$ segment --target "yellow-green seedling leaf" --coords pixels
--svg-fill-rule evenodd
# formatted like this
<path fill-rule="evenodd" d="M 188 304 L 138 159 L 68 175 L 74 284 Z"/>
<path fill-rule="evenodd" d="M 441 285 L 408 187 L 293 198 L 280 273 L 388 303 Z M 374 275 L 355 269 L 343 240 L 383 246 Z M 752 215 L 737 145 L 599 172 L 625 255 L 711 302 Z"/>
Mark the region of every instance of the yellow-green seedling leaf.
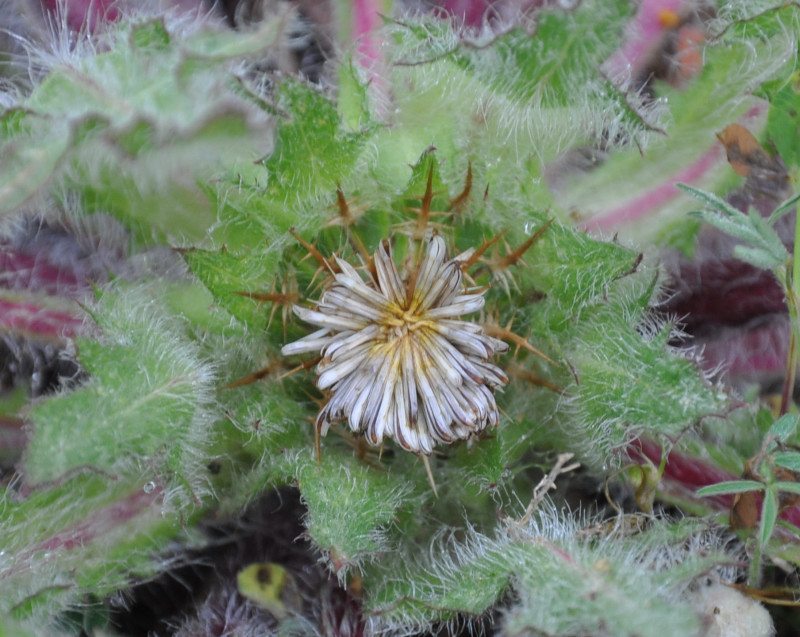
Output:
<path fill-rule="evenodd" d="M 255 563 L 247 566 L 237 573 L 237 587 L 240 594 L 256 603 L 278 619 L 284 618 L 299 598 L 299 591 L 292 575 L 281 565 L 276 563 Z"/>

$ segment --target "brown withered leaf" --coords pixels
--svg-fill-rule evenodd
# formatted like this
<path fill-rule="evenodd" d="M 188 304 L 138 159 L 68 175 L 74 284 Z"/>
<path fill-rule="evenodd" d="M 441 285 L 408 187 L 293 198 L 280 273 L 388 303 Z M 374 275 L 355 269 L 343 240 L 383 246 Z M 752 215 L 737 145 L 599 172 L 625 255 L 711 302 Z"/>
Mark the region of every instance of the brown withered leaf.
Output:
<path fill-rule="evenodd" d="M 758 523 L 760 515 L 760 495 L 754 490 L 735 494 L 732 503 L 730 513 L 730 525 L 731 529 L 755 529 Z M 746 462 L 742 475 L 742 479 L 760 481 L 761 477 L 757 472 L 757 468 L 761 462 L 761 458 L 757 455 Z"/>
<path fill-rule="evenodd" d="M 730 513 L 730 525 L 731 529 L 755 529 L 758 523 L 759 517 L 759 505 L 757 493 L 753 491 L 738 493 L 734 495 Z"/>
<path fill-rule="evenodd" d="M 782 200 L 789 195 L 789 176 L 787 168 L 780 156 L 776 152 L 772 155 L 763 147 L 748 129 L 739 124 L 730 124 L 717 137 L 726 149 L 727 159 L 736 173 L 746 178 L 745 187 L 767 195 L 776 200 Z"/>

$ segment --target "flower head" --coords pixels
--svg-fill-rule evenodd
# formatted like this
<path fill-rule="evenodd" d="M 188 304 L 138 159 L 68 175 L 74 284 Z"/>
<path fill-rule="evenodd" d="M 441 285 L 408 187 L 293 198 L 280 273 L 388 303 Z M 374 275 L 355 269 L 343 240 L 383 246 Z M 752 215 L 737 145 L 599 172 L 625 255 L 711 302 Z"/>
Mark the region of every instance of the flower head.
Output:
<path fill-rule="evenodd" d="M 365 278 L 345 260 L 335 258 L 339 268 L 314 310 L 295 305 L 294 312 L 303 320 L 322 329 L 282 348 L 283 355 L 318 352 L 323 356 L 316 369 L 318 389 L 331 391 L 317 418 L 317 426 L 324 435 L 332 423 L 345 422 L 353 432 L 363 433 L 370 444 L 378 446 L 388 436 L 410 452 L 430 454 L 434 445 L 464 439 L 498 423 L 498 410 L 492 390 L 509 382 L 505 373 L 489 361 L 495 354 L 507 351 L 507 343 L 487 335 L 480 325 L 458 319 L 483 308 L 485 289 L 468 288 L 463 281 L 462 265 L 464 254 L 448 261 L 444 239 L 435 235 L 429 242 L 422 261 L 403 278 L 396 268 L 388 241 L 383 241 L 374 255 L 374 276 L 368 273 Z"/>

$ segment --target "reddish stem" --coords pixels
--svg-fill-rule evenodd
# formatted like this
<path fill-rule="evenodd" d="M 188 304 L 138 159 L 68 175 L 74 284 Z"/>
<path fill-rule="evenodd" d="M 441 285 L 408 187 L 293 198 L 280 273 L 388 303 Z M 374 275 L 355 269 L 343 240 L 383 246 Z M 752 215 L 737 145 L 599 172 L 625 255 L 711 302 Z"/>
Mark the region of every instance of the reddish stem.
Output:
<path fill-rule="evenodd" d="M 150 491 L 141 487 L 120 500 L 92 512 L 90 516 L 80 523 L 56 533 L 50 537 L 35 544 L 18 555 L 13 566 L 0 574 L 0 579 L 5 579 L 31 568 L 31 561 L 36 555 L 59 551 L 67 551 L 88 545 L 102 536 L 110 533 L 132 519 L 150 510 L 162 500 L 163 486 L 156 486 Z"/>

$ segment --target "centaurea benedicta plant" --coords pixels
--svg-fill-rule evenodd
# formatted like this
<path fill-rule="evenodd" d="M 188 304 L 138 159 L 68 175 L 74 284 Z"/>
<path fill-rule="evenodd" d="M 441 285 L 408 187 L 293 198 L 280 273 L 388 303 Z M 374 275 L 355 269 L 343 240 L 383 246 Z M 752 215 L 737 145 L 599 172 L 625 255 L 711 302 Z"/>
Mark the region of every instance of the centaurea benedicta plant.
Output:
<path fill-rule="evenodd" d="M 693 255 L 698 222 L 683 213 L 697 206 L 674 186 L 678 180 L 766 214 L 777 182 L 782 200 L 800 161 L 796 152 L 798 7 L 761 0 L 710 3 L 605 1 L 496 3 L 485 21 L 466 23 L 446 12 L 412 14 L 395 5 L 340 2 L 327 14 L 313 2 L 284 6 L 271 18 L 255 3 L 227 3 L 224 10 L 182 2 L 117 3 L 105 22 L 82 2 L 50 21 L 30 0 L 0 0 L 0 18 L 13 34 L 0 92 L 0 346 L 0 496 L 0 626 L 25 634 L 160 632 L 197 633 L 215 627 L 306 634 L 423 633 L 446 626 L 502 634 L 702 636 L 719 621 L 753 635 L 768 634 L 770 619 L 753 588 L 715 600 L 755 569 L 767 585 L 800 563 L 793 470 L 798 432 L 787 432 L 769 452 L 781 469 L 761 490 L 773 494 L 752 570 L 759 506 L 729 512 L 732 497 L 697 497 L 697 487 L 742 476 L 774 422 L 759 374 L 727 376 L 717 347 L 713 370 L 692 346 L 716 331 L 718 313 L 692 302 L 706 296 L 685 273 L 720 282 L 731 255 L 713 258 L 714 237 L 703 234 Z M 765 155 L 781 155 L 748 172 L 746 153 L 716 139 L 732 123 L 750 130 Z M 737 282 L 737 316 L 758 316 Z M 735 327 L 749 337 L 764 321 L 744 321 Z M 759 352 L 741 347 L 736 360 L 756 360 Z M 319 431 L 329 433 L 320 454 L 314 451 Z M 746 520 L 733 535 L 729 517 Z"/>

